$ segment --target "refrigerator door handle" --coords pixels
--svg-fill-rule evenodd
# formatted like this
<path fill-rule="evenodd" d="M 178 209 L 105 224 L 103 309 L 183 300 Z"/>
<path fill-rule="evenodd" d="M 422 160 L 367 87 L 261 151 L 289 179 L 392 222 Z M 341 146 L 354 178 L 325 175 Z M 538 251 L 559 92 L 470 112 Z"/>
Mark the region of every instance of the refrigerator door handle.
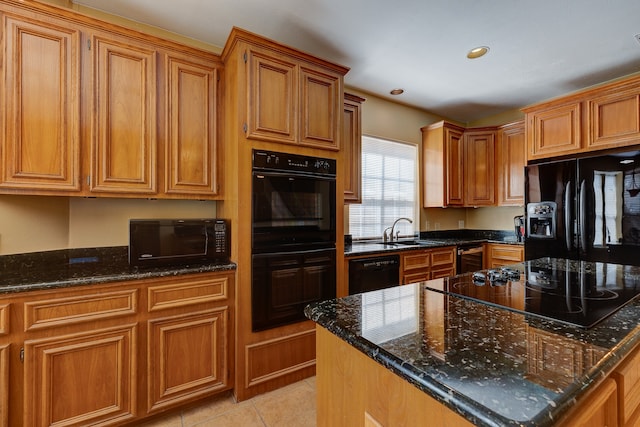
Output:
<path fill-rule="evenodd" d="M 573 233 L 571 209 L 572 193 L 571 195 L 572 184 L 570 180 L 565 187 L 564 207 L 565 231 L 565 238 L 567 249 L 569 251 L 573 249 Z"/>
<path fill-rule="evenodd" d="M 580 213 L 579 223 L 580 231 L 580 242 L 582 251 L 586 251 L 587 247 L 586 222 L 586 212 L 587 208 L 586 203 L 586 183 L 584 179 L 580 185 L 579 209 Z"/>

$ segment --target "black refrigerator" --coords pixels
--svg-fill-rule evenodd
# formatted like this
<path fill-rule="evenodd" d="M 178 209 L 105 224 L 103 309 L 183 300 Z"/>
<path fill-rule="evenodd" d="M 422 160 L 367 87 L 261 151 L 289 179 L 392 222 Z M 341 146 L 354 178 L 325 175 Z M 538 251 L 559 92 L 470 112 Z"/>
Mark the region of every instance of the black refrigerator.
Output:
<path fill-rule="evenodd" d="M 526 166 L 525 195 L 525 258 L 529 260 L 547 256 L 552 257 L 633 265 L 640 265 L 640 151 L 631 151 L 597 156 L 548 162 Z"/>

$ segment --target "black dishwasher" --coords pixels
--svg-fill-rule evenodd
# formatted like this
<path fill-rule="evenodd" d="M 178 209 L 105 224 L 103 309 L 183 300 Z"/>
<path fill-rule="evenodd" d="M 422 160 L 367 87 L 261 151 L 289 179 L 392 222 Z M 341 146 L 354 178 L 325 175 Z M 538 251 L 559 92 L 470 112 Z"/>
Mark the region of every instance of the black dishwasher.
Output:
<path fill-rule="evenodd" d="M 386 288 L 393 286 L 399 285 L 399 280 L 400 264 L 399 255 L 388 255 L 369 258 L 353 259 L 349 261 L 349 294 L 354 294 Z"/>
<path fill-rule="evenodd" d="M 457 246 L 457 274 L 460 274 L 470 272 L 475 272 L 483 269 L 483 244 L 466 244 Z"/>

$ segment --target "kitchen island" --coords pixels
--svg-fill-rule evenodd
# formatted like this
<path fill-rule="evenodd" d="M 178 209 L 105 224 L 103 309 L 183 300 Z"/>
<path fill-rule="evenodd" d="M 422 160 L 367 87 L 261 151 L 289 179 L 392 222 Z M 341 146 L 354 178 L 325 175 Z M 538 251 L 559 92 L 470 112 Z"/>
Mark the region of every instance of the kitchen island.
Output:
<path fill-rule="evenodd" d="M 478 295 L 456 296 L 454 287 L 473 275 L 467 274 L 381 290 L 313 304 L 306 309 L 306 315 L 317 323 L 317 357 L 318 425 L 369 425 L 473 425 L 492 426 L 529 425 L 533 426 L 572 425 L 578 416 L 596 419 L 596 424 L 626 422 L 638 414 L 624 398 L 629 391 L 623 375 L 615 372 L 636 355 L 635 348 L 640 341 L 640 302 L 634 297 L 622 302 L 623 306 L 610 314 L 604 311 L 605 318 L 588 327 L 580 327 L 527 312 L 531 296 L 530 282 L 548 287 L 559 277 L 570 276 L 592 290 L 628 294 L 640 288 L 640 268 L 545 258 L 513 265 L 520 278 L 500 283 L 477 284 Z M 603 310 L 586 292 L 564 299 L 580 301 L 583 309 Z M 481 292 L 492 294 L 481 302 Z M 546 277 L 541 271 L 552 271 Z"/>

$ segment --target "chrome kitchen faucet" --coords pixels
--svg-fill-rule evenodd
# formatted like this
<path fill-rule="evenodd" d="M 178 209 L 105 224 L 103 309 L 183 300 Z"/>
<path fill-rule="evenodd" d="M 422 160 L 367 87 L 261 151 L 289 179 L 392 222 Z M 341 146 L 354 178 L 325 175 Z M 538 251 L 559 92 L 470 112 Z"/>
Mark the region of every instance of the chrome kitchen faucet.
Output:
<path fill-rule="evenodd" d="M 394 240 L 394 230 L 397 223 L 401 220 L 405 220 L 409 222 L 409 223 L 413 223 L 414 222 L 410 219 L 405 217 L 401 217 L 401 218 L 396 219 L 391 227 L 387 227 L 383 232 L 383 239 L 384 243 L 391 242 L 395 241 Z M 398 240 L 399 230 L 395 233 L 395 238 L 396 242 Z M 387 234 L 387 230 L 389 230 L 390 228 L 390 232 L 391 233 Z"/>

